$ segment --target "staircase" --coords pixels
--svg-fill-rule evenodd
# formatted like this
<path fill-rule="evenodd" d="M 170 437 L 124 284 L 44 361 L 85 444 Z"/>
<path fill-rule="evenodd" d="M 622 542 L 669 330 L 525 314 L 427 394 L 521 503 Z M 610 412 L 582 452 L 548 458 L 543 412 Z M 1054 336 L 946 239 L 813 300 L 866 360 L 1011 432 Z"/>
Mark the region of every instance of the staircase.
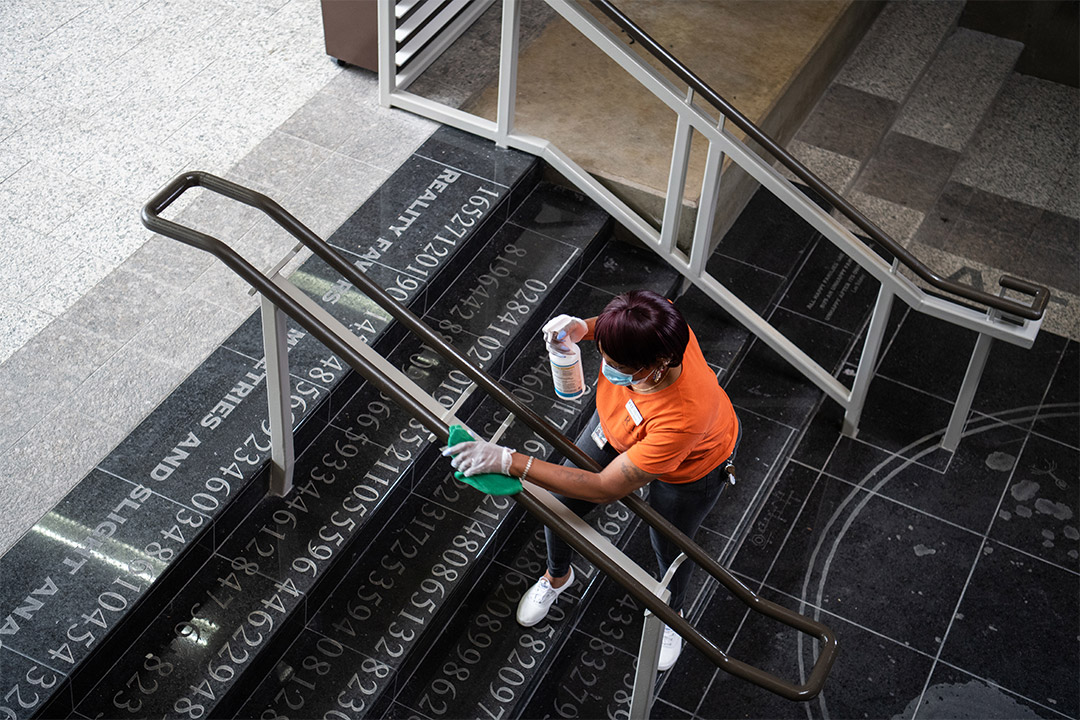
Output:
<path fill-rule="evenodd" d="M 895 238 L 944 275 L 991 289 L 1001 274 L 1014 274 L 1051 287 L 1052 295 L 1042 329 L 1076 339 L 1080 334 L 1075 311 L 1080 290 L 1075 239 L 1077 218 L 1076 117 L 1079 110 L 1076 89 L 1020 73 L 1016 60 L 1025 52 L 1019 42 L 956 26 L 966 13 L 992 9 L 985 5 L 948 2 L 929 4 L 890 3 L 813 109 L 788 149 Z"/>
<path fill-rule="evenodd" d="M 521 716 L 573 628 L 589 622 L 600 577 L 588 563 L 578 563 L 580 582 L 545 623 L 525 631 L 512 620 L 517 599 L 542 569 L 542 528 L 507 499 L 483 495 L 454 480 L 426 432 L 299 327 L 289 327 L 289 359 L 297 457 L 294 489 L 283 498 L 266 495 L 269 447 L 264 366 L 256 313 L 2 559 L 5 603 L 14 609 L 1 629 L 4 674 L 18 683 L 13 717 L 285 716 L 374 717 L 414 711 L 429 717 Z M 591 412 L 590 394 L 573 403 L 555 399 L 538 327 L 557 312 L 597 313 L 617 292 L 642 286 L 674 297 L 678 277 L 650 253 L 610 239 L 611 219 L 575 192 L 543 181 L 540 162 L 449 129 L 439 130 L 328 240 L 562 432 L 577 438 Z M 468 390 L 469 382 L 360 295 L 313 257 L 290 278 L 444 404 L 487 437 L 505 425 L 506 411 Z M 747 336 L 690 292 L 679 299 L 692 325 L 709 331 L 702 345 L 709 360 L 730 380 Z M 613 504 L 590 521 L 606 536 L 650 562 L 627 509 Z M 734 539 L 765 495 L 770 473 L 748 468 L 739 493 L 746 507 L 723 532 Z M 520 424 L 509 424 L 501 441 L 544 458 L 552 448 Z M 641 615 L 626 597 L 611 638 L 629 642 Z M 801 264 L 797 257 L 787 270 L 776 268 L 772 308 L 791 283 L 786 273 Z M 734 267 L 740 251 L 734 239 L 714 261 Z M 762 196 L 750 207 L 770 217 L 781 211 Z M 598 358 L 586 357 L 586 377 L 598 377 Z"/>

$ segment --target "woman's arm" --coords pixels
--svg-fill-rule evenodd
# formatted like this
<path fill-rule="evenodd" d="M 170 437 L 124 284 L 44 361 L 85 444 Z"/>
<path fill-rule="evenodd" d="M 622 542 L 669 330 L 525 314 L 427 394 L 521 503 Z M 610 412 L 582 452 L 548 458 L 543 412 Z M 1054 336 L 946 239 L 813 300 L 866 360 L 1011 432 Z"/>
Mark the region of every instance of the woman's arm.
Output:
<path fill-rule="evenodd" d="M 633 465 L 626 453 L 622 453 L 597 474 L 574 467 L 551 463 L 534 458 L 526 479 L 547 490 L 568 497 L 599 503 L 605 503 L 620 499 L 659 477 L 648 473 Z M 514 451 L 509 474 L 514 477 L 520 477 L 525 470 L 529 456 Z"/>

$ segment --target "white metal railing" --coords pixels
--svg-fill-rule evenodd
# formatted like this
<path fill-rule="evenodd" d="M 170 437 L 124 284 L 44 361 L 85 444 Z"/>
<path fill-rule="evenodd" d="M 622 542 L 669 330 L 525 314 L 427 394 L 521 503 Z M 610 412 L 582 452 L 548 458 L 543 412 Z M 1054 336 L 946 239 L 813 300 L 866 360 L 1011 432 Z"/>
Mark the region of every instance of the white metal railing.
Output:
<path fill-rule="evenodd" d="M 695 90 L 679 88 L 634 52 L 626 43 L 572 0 L 545 0 L 552 8 L 677 115 L 666 200 L 659 230 L 547 140 L 513 131 L 519 42 L 520 0 L 503 0 L 498 104 L 495 122 L 410 93 L 407 88 L 416 75 L 404 77 L 397 74 L 393 53 L 393 0 L 379 0 L 380 48 L 379 83 L 381 104 L 401 108 L 542 158 L 800 372 L 845 410 L 843 431 L 854 437 L 879 354 L 894 297 L 914 309 L 979 334 L 942 443 L 950 452 L 956 448 L 994 338 L 1025 347 L 1031 347 L 1042 325 L 1041 309 L 1022 318 L 995 309 L 976 308 L 927 292 L 899 272 L 900 264 L 886 262 L 830 214 L 811 201 L 784 176 L 726 129 L 723 113 L 719 123 L 695 102 Z M 854 381 L 850 389 L 709 274 L 706 267 L 721 178 L 721 167 L 725 155 L 857 263 L 881 285 Z M 697 131 L 709 144 L 698 210 L 689 253 L 676 247 L 692 131 Z M 1045 307 L 1045 287 L 1035 303 Z M 813 175 L 799 164 L 802 173 Z M 875 235 L 885 235 L 874 226 Z"/>

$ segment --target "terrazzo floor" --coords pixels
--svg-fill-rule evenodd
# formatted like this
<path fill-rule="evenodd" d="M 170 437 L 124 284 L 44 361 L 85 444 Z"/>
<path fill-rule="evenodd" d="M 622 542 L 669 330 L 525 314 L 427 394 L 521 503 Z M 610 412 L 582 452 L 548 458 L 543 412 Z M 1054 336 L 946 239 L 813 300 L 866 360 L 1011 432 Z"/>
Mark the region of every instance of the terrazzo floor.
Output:
<path fill-rule="evenodd" d="M 139 207 L 158 187 L 183 170 L 200 169 L 223 175 L 270 194 L 325 238 L 436 128 L 434 123 L 378 106 L 375 74 L 340 68 L 324 51 L 319 4 L 300 0 L 50 0 L 40 3 L 0 3 L 0 233 L 6 241 L 0 277 L 0 478 L 0 505 L 10 517 L 0 532 L 0 553 L 49 509 L 248 316 L 256 303 L 236 277 L 209 256 L 147 232 L 139 222 Z M 293 244 L 261 223 L 257 213 L 210 197 L 197 197 L 179 212 L 183 220 L 230 241 L 263 268 L 273 265 Z"/>

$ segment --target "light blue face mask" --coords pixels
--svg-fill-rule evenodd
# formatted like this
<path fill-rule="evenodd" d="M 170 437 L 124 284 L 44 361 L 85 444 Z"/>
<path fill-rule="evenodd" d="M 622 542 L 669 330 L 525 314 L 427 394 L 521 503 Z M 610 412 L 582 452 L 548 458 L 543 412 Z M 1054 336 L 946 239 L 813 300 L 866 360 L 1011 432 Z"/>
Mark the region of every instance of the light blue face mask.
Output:
<path fill-rule="evenodd" d="M 633 374 L 624 373 L 612 367 L 604 360 L 602 360 L 602 374 L 614 385 L 622 386 L 639 385 L 649 378 L 648 376 L 636 381 L 633 378 Z"/>

